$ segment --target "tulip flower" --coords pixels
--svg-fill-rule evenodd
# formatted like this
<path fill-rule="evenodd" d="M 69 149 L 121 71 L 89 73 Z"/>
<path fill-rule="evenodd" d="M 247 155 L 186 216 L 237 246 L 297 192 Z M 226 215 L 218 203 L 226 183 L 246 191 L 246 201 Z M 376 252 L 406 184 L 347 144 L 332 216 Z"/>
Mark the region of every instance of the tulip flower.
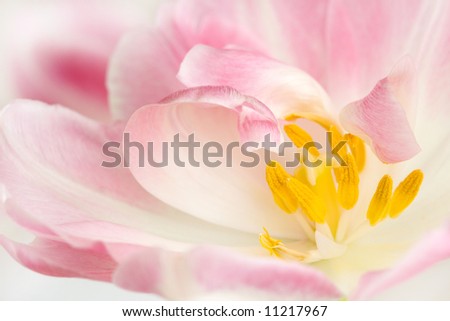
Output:
<path fill-rule="evenodd" d="M 7 193 L 3 204 L 7 215 L 37 238 L 30 244 L 17 243 L 1 235 L 0 243 L 19 263 L 42 274 L 107 281 L 129 290 L 153 293 L 172 299 L 186 299 L 217 295 L 224 297 L 280 299 L 372 299 L 450 257 L 449 190 L 446 147 L 449 93 L 448 56 L 449 4 L 445 2 L 407 1 L 283 1 L 180 1 L 162 5 L 154 28 L 136 30 L 124 36 L 112 55 L 108 69 L 109 110 L 114 121 L 102 122 L 64 107 L 31 100 L 14 100 L 3 111 L 0 118 L 0 179 Z M 328 149 L 309 148 L 306 155 L 320 164 L 311 168 L 303 160 L 293 167 L 285 165 L 283 155 L 271 149 L 260 148 L 253 151 L 261 160 L 268 152 L 272 158 L 250 167 L 238 166 L 245 155 L 240 149 L 234 151 L 232 166 L 180 166 L 172 158 L 164 168 L 141 162 L 140 148 L 134 148 L 124 166 L 105 167 L 104 143 L 115 142 L 123 147 L 125 133 L 135 146 L 153 144 L 153 159 L 162 159 L 164 142 L 193 135 L 200 146 L 213 141 L 221 146 L 259 142 L 269 135 L 277 143 L 290 142 L 301 151 L 307 143 L 328 137 Z M 335 161 L 327 162 L 327 150 L 336 150 Z M 118 149 L 121 160 L 126 151 Z"/>

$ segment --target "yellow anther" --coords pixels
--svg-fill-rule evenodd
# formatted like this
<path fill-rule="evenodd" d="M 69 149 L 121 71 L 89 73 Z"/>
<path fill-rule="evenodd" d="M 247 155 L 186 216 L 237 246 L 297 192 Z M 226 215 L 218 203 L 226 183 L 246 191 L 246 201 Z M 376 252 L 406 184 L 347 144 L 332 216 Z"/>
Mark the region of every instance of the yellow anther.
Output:
<path fill-rule="evenodd" d="M 285 186 L 282 189 L 278 190 L 273 190 L 272 192 L 274 199 L 275 203 L 284 211 L 289 214 L 291 214 L 295 212 L 298 208 L 298 203 L 296 199 Z"/>
<path fill-rule="evenodd" d="M 305 215 L 313 221 L 320 224 L 324 223 L 326 209 L 318 195 L 313 192 L 310 187 L 300 181 L 287 173 L 283 167 L 277 162 L 271 162 L 266 168 L 266 180 L 272 192 L 276 204 L 287 213 L 293 213 L 300 207 Z"/>
<path fill-rule="evenodd" d="M 376 190 L 373 196 L 368 209 L 367 214 L 367 218 L 372 226 L 385 219 L 388 213 L 390 201 L 392 195 L 393 183 L 392 178 L 388 175 L 384 175 L 382 179 L 379 182 Z"/>
<path fill-rule="evenodd" d="M 366 157 L 365 149 L 365 145 L 363 140 L 357 136 L 348 133 L 344 135 L 344 140 L 347 140 L 351 151 L 355 159 L 356 164 L 359 171 L 360 172 L 362 171 L 365 165 Z"/>
<path fill-rule="evenodd" d="M 271 255 L 285 259 L 293 259 L 303 261 L 314 261 L 317 254 L 313 243 L 319 246 L 320 239 L 316 239 L 314 233 L 319 224 L 323 224 L 327 229 L 327 233 L 337 242 L 350 242 L 359 237 L 360 233 L 365 230 L 366 225 L 342 223 L 346 211 L 354 208 L 359 198 L 360 173 L 366 165 L 366 147 L 364 141 L 359 137 L 349 133 L 343 134 L 338 124 L 329 118 L 308 112 L 288 115 L 285 119 L 291 121 L 302 119 L 311 121 L 325 129 L 329 146 L 332 150 L 334 162 L 323 164 L 316 168 L 309 168 L 302 164 L 294 170 L 294 175 L 289 173 L 277 162 L 271 162 L 266 169 L 266 179 L 276 204 L 284 211 L 288 213 L 295 213 L 301 227 L 305 232 L 305 238 L 289 241 L 286 245 L 282 240 L 271 237 L 265 227 L 259 237 L 259 241 L 264 249 L 268 250 Z M 367 219 L 371 226 L 375 226 L 389 216 L 396 219 L 411 203 L 417 195 L 423 180 L 423 173 L 419 170 L 414 170 L 394 190 L 392 176 L 384 175 L 380 180 L 368 206 L 366 214 Z M 313 141 L 311 135 L 297 124 L 291 123 L 284 126 L 284 131 L 297 148 L 304 148 L 306 144 Z M 317 159 L 321 155 L 315 146 L 308 148 L 311 156 Z M 348 225 L 349 228 L 340 228 Z"/>
<path fill-rule="evenodd" d="M 268 184 L 271 189 L 277 189 L 285 185 L 287 179 L 291 177 L 279 163 L 275 161 L 272 161 L 267 165 L 266 170 L 266 179 Z"/>
<path fill-rule="evenodd" d="M 266 180 L 272 192 L 273 197 L 276 204 L 284 211 L 288 213 L 294 213 L 298 208 L 298 202 L 295 196 L 287 187 L 286 184 L 287 180 L 291 178 L 292 176 L 288 174 L 282 166 L 277 162 L 271 162 L 266 168 Z"/>
<path fill-rule="evenodd" d="M 341 141 L 344 141 L 344 136 L 340 130 L 337 124 L 331 120 L 325 117 L 313 113 L 307 112 L 302 113 L 296 113 L 290 114 L 285 117 L 285 120 L 290 121 L 294 121 L 298 119 L 305 119 L 313 122 L 319 125 L 327 131 L 331 132 L 331 141 L 332 139 L 331 146 L 332 148 L 336 147 Z M 341 148 L 338 153 L 341 158 L 345 155 L 347 151 L 346 148 Z M 295 140 L 290 137 L 293 141 Z M 286 127 L 292 125 L 287 125 Z M 288 136 L 290 135 L 286 132 Z"/>
<path fill-rule="evenodd" d="M 312 137 L 304 130 L 295 124 L 285 125 L 284 129 L 287 135 L 298 148 L 302 148 L 308 143 L 312 143 L 313 141 Z M 318 150 L 315 146 L 311 146 L 308 150 L 314 157 L 319 157 L 320 154 Z"/>
<path fill-rule="evenodd" d="M 294 121 L 300 118 L 303 118 L 298 114 L 292 113 L 290 114 L 289 114 L 283 118 L 287 121 Z"/>
<path fill-rule="evenodd" d="M 337 168 L 338 191 L 338 199 L 343 208 L 348 209 L 353 208 L 357 201 L 359 196 L 359 176 L 358 172 L 354 158 L 352 154 L 347 154 L 343 156 L 344 162 L 348 165 Z"/>
<path fill-rule="evenodd" d="M 305 184 L 294 178 L 287 180 L 287 186 L 288 188 L 296 198 L 301 209 L 304 214 L 311 220 L 316 223 L 323 224 L 325 221 L 326 209 L 322 199 L 310 188 Z"/>
<path fill-rule="evenodd" d="M 328 129 L 332 134 L 333 141 L 331 142 L 333 143 L 332 146 L 334 147 L 342 141 L 345 140 L 344 137 L 341 132 L 335 125 L 331 125 Z M 344 148 L 343 150 L 345 150 Z"/>
<path fill-rule="evenodd" d="M 271 255 L 278 257 L 280 257 L 279 251 L 280 249 L 283 245 L 282 241 L 277 239 L 272 238 L 266 228 L 263 228 L 264 232 L 259 235 L 259 241 L 262 247 L 268 250 Z"/>
<path fill-rule="evenodd" d="M 265 228 L 263 228 L 264 232 L 259 235 L 259 241 L 263 248 L 269 251 L 270 254 L 279 258 L 284 257 L 302 261 L 307 256 L 304 254 L 289 248 L 280 240 L 273 238 Z"/>
<path fill-rule="evenodd" d="M 331 145 L 332 149 L 333 149 L 338 146 L 341 142 L 345 141 L 344 137 L 337 127 L 333 125 L 331 125 L 328 130 L 331 134 Z M 347 142 L 337 153 L 340 157 L 342 160 L 347 153 Z"/>
<path fill-rule="evenodd" d="M 418 193 L 423 180 L 423 172 L 420 170 L 414 170 L 399 184 L 395 190 L 393 195 L 389 214 L 391 218 L 395 218 L 399 216 L 411 203 L 414 200 Z"/>
<path fill-rule="evenodd" d="M 304 119 L 309 120 L 316 123 L 322 127 L 326 130 L 327 130 L 332 126 L 336 126 L 334 122 L 327 118 L 313 113 L 307 112 L 303 112 L 305 113 L 296 113 L 290 114 L 285 117 L 285 120 L 290 121 L 294 121 L 298 119 Z"/>

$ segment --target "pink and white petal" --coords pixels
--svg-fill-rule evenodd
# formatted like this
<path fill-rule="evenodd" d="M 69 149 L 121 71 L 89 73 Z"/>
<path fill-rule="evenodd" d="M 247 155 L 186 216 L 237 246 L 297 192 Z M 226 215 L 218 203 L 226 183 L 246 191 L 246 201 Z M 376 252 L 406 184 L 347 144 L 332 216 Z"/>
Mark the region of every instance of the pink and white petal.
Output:
<path fill-rule="evenodd" d="M 358 286 L 350 298 L 363 300 L 370 298 L 381 293 L 385 290 L 402 282 L 423 271 L 440 261 L 450 258 L 450 224 L 447 224 L 427 235 L 394 266 L 390 269 L 378 271 L 370 272 L 362 277 Z"/>
<path fill-rule="evenodd" d="M 79 277 L 102 281 L 111 281 L 111 277 L 116 267 L 116 262 L 112 259 L 103 245 L 97 244 L 90 248 L 82 249 L 73 248 L 65 243 L 46 239 L 37 239 L 28 245 L 17 243 L 6 238 L 0 235 L 0 243 L 15 260 L 33 271 L 52 276 L 65 277 Z"/>
<path fill-rule="evenodd" d="M 180 55 L 174 48 L 176 41 L 168 39 L 159 32 L 150 30 L 138 30 L 126 35 L 120 42 L 111 60 L 107 83 L 112 114 L 115 119 L 126 119 L 137 109 L 146 104 L 157 102 L 171 93 L 185 87 L 175 78 L 181 60 Z"/>
<path fill-rule="evenodd" d="M 19 262 L 30 269 L 43 274 L 60 277 L 79 277 L 103 281 L 112 282 L 123 288 L 134 291 L 158 294 L 170 299 L 189 299 L 225 291 L 231 293 L 251 293 L 265 299 L 337 299 L 343 295 L 323 274 L 312 268 L 303 265 L 275 260 L 269 258 L 247 257 L 219 248 L 207 247 L 199 247 L 187 252 L 176 252 L 155 248 L 131 247 L 124 244 L 94 244 L 88 248 L 75 248 L 61 242 L 44 239 L 39 239 L 28 245 L 17 243 L 0 236 L 0 244 Z M 122 255 L 119 260 L 109 254 L 116 251 L 116 247 L 127 249 L 129 255 Z"/>
<path fill-rule="evenodd" d="M 49 103 L 60 103 L 91 117 L 104 120 L 109 117 L 107 94 L 105 83 L 108 61 L 119 38 L 125 31 L 145 20 L 139 8 L 122 3 L 116 3 L 108 5 L 108 10 L 104 10 L 103 1 L 95 1 L 88 3 L 74 1 L 64 1 L 38 5 L 28 4 L 15 14 L 11 21 L 10 29 L 12 33 L 8 38 L 11 43 L 8 47 L 10 51 L 8 58 L 11 62 L 11 75 L 19 97 L 40 100 Z"/>
<path fill-rule="evenodd" d="M 265 105 L 253 97 L 248 96 L 244 96 L 234 89 L 229 87 L 215 86 L 206 86 L 204 87 L 195 87 L 176 92 L 162 100 L 160 103 L 175 103 L 180 102 L 184 103 L 193 102 L 200 102 L 210 104 L 219 105 L 226 103 L 225 107 L 235 110 L 238 115 L 238 130 L 242 141 L 261 141 L 265 135 L 270 134 L 271 138 L 276 142 L 281 141 L 281 135 L 279 131 L 277 119 L 270 109 Z"/>
<path fill-rule="evenodd" d="M 189 1 L 182 1 L 166 4 L 161 11 L 157 26 L 154 30 L 140 30 L 129 34 L 121 41 L 112 58 L 108 77 L 109 96 L 112 107 L 113 116 L 117 119 L 126 119 L 136 110 L 144 105 L 157 102 L 166 96 L 184 87 L 176 78 L 181 61 L 190 48 L 198 44 L 206 44 L 220 48 L 231 46 L 246 48 L 250 50 L 262 51 L 262 47 L 254 35 L 248 30 L 235 22 L 239 13 L 236 9 L 239 5 L 239 1 L 221 2 L 212 4 L 208 1 L 201 1 L 194 4 Z M 186 19 L 187 12 L 191 12 L 190 19 Z"/>
<path fill-rule="evenodd" d="M 243 93 L 257 98 L 270 108 L 276 116 L 280 118 L 294 112 L 321 112 L 325 109 L 330 111 L 330 101 L 321 86 L 307 74 L 300 70 L 278 62 L 260 54 L 247 51 L 218 49 L 202 45 L 198 45 L 187 54 L 181 65 L 178 77 L 187 87 L 208 85 L 219 86 L 229 86 L 235 88 Z"/>
<path fill-rule="evenodd" d="M 448 75 L 446 71 L 448 63 L 448 50 L 450 5 L 447 1 L 432 2 L 417 0 L 402 0 L 394 2 L 387 0 L 363 2 L 357 1 L 329 1 L 286 0 L 282 1 L 270 1 L 281 28 L 280 39 L 280 48 L 289 47 L 295 65 L 312 75 L 329 93 L 336 107 L 343 106 L 354 98 L 363 95 L 371 89 L 376 81 L 388 73 L 392 65 L 405 55 L 410 55 L 416 63 L 424 81 L 420 88 L 428 87 L 423 92 L 434 92 L 430 97 L 436 97 L 436 90 L 448 89 Z M 423 108 L 427 109 L 437 104 L 428 104 Z"/>
<path fill-rule="evenodd" d="M 102 161 L 108 160 L 102 152 L 102 147 L 105 142 L 112 141 L 120 142 L 123 127 L 119 124 L 112 126 L 101 125 L 74 112 L 57 106 L 49 106 L 35 101 L 17 100 L 3 110 L 0 119 L 0 176 L 7 193 L 6 211 L 15 221 L 38 234 L 48 236 L 57 236 L 74 245 L 85 245 L 97 240 L 150 245 L 157 244 L 183 248 L 192 243 L 204 243 L 204 242 L 247 245 L 256 244 L 255 237 L 217 226 L 193 218 L 161 202 L 146 192 L 135 180 L 127 168 L 121 167 L 109 168 L 101 166 Z"/>
<path fill-rule="evenodd" d="M 448 129 L 449 110 L 448 105 L 450 98 L 450 58 L 449 52 L 450 48 L 450 3 L 441 0 L 433 13 L 434 19 L 432 23 L 427 29 L 432 30 L 424 40 L 425 42 L 421 48 L 421 58 L 419 68 L 419 104 L 417 119 L 418 119 L 415 133 L 423 151 L 417 160 L 418 166 L 424 169 L 426 177 L 439 184 L 444 184 L 448 179 L 446 168 L 445 166 L 448 152 L 447 143 L 449 134 Z M 434 188 L 429 190 L 431 193 L 440 190 Z"/>
<path fill-rule="evenodd" d="M 371 1 L 365 4 L 355 1 L 328 1 L 325 35 L 324 43 L 327 49 L 325 58 L 327 62 L 327 83 L 325 87 L 339 107 L 351 100 L 362 95 L 369 90 L 378 79 L 382 78 L 401 57 L 408 53 L 416 61 L 417 46 L 420 42 L 420 38 L 417 38 L 423 30 L 423 10 L 426 5 L 424 1 L 417 0 L 409 1 L 398 1 L 394 4 L 389 1 Z"/>
<path fill-rule="evenodd" d="M 338 70 L 332 70 L 331 78 L 335 86 L 330 90 L 332 97 L 340 92 L 344 92 L 340 80 L 346 79 L 346 87 L 350 81 L 355 91 L 368 89 L 375 80 L 387 72 L 391 65 L 406 54 L 412 57 L 417 67 L 419 83 L 418 91 L 421 113 L 429 114 L 431 110 L 440 110 L 446 107 L 446 102 L 435 103 L 439 100 L 437 94 L 442 94 L 448 86 L 449 77 L 447 72 L 449 61 L 448 57 L 450 4 L 446 1 L 429 2 L 417 0 L 413 1 L 398 1 L 394 4 L 387 0 L 363 5 L 355 0 L 350 7 L 345 1 L 333 1 L 330 6 L 331 12 L 337 12 L 333 15 L 334 21 L 329 24 L 330 35 L 333 34 L 330 46 L 330 62 L 333 58 L 341 62 Z M 350 46 L 355 50 L 346 50 L 339 39 L 352 39 L 345 45 Z M 357 59 L 347 56 L 346 52 L 352 53 Z"/>
<path fill-rule="evenodd" d="M 396 301 L 400 300 L 423 301 L 427 300 L 430 301 L 446 301 L 450 300 L 450 280 L 448 277 L 448 272 L 450 269 L 450 258 L 436 263 L 420 273 L 413 276 L 409 279 L 386 289 L 373 297 L 372 300 L 383 301 Z"/>
<path fill-rule="evenodd" d="M 93 281 L 88 279 L 72 278 L 57 278 L 37 273 L 19 265 L 5 250 L 0 249 L 0 261 L 2 272 L 0 275 L 0 282 L 2 286 L 0 290 L 0 300 L 37 301 L 76 301 L 80 300 L 85 301 L 105 300 L 118 301 L 141 301 L 160 300 L 158 296 L 145 293 L 131 292 L 117 287 L 110 283 Z"/>
<path fill-rule="evenodd" d="M 219 1 L 213 2 L 206 0 L 184 0 L 165 4 L 161 6 L 157 21 L 157 29 L 168 38 L 181 40 L 188 50 L 198 44 L 205 44 L 216 48 L 235 47 L 261 52 L 265 52 L 267 48 L 261 30 L 261 26 L 264 22 L 259 13 L 261 6 L 260 0 L 241 0 Z M 190 16 L 190 20 L 185 18 Z"/>
<path fill-rule="evenodd" d="M 186 253 L 164 252 L 157 249 L 148 249 L 129 257 L 127 261 L 120 264 L 114 275 L 114 283 L 129 290 L 156 293 L 171 299 L 183 299 L 199 297 L 220 292 L 244 293 L 251 292 L 254 298 L 256 293 L 260 297 L 267 299 L 336 299 L 342 296 L 339 290 L 323 275 L 315 269 L 299 264 L 274 260 L 270 258 L 248 257 L 219 248 L 207 247 L 200 247 Z"/>
<path fill-rule="evenodd" d="M 148 148 L 152 148 L 151 153 L 153 162 L 161 162 L 166 159 L 166 166 L 155 167 L 139 159 L 139 149 L 130 149 L 130 169 L 137 181 L 149 192 L 164 202 L 193 216 L 211 223 L 255 234 L 260 232 L 264 225 L 275 235 L 298 238 L 301 232 L 293 217 L 285 214 L 275 205 L 265 179 L 265 164 L 263 156 L 264 150 L 255 150 L 258 161 L 253 166 L 242 166 L 241 161 L 250 165 L 253 161 L 241 153 L 240 148 L 247 138 L 257 139 L 253 142 L 260 148 L 266 134 L 271 134 L 271 141 L 277 141 L 279 131 L 275 121 L 268 118 L 270 111 L 259 102 L 228 87 L 200 87 L 178 93 L 164 103 L 145 106 L 134 113 L 128 122 L 125 133 L 130 134 L 130 142 L 138 142 L 144 146 L 144 155 L 148 155 Z M 174 142 L 175 135 L 179 135 L 179 141 L 186 142 L 189 136 L 193 134 L 193 141 L 200 145 L 189 152 L 187 148 L 179 148 L 179 159 L 175 162 L 173 149 L 164 148 L 163 143 Z M 208 158 L 209 162 L 218 161 L 215 166 L 205 162 L 204 145 L 214 141 L 222 150 L 221 156 L 212 159 Z M 248 110 L 252 110 L 250 119 Z M 264 115 L 260 108 L 265 108 Z M 194 161 L 188 163 L 189 157 Z M 243 127 L 242 116 L 245 120 Z"/>
<path fill-rule="evenodd" d="M 425 121 L 420 122 L 420 126 L 418 129 L 425 137 L 430 131 L 435 132 L 436 125 L 448 127 L 443 124 L 442 119 L 448 119 L 449 115 L 448 101 L 450 100 L 450 93 L 448 89 L 450 86 L 450 54 L 450 3 L 444 1 L 440 1 L 433 13 L 436 18 L 428 27 L 430 31 L 421 46 L 419 66 L 420 74 L 419 76 L 420 100 L 424 107 L 419 110 L 419 117 Z"/>
<path fill-rule="evenodd" d="M 322 86 L 327 85 L 326 78 L 327 80 L 326 47 L 325 36 L 326 38 L 326 24 L 328 13 L 329 1 L 289 0 L 280 1 L 272 0 L 270 3 L 275 15 L 275 18 L 280 27 L 278 38 L 280 39 L 278 46 L 278 50 L 289 52 L 287 61 L 303 70 L 315 79 L 320 82 Z"/>
<path fill-rule="evenodd" d="M 406 109 L 410 108 L 411 104 L 410 94 L 412 96 L 413 75 L 408 62 L 403 61 L 396 65 L 388 77 L 381 79 L 367 96 L 360 100 L 351 103 L 342 110 L 340 115 L 340 119 L 345 129 L 352 133 L 364 138 L 370 145 L 380 160 L 386 163 L 394 163 L 408 160 L 420 152 L 420 148 L 417 142 L 407 116 Z"/>

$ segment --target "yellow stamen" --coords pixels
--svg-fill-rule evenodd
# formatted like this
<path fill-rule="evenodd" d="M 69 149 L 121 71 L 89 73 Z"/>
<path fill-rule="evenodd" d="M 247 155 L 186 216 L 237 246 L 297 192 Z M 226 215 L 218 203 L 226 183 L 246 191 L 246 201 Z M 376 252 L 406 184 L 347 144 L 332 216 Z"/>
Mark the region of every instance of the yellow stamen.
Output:
<path fill-rule="evenodd" d="M 307 167 L 305 166 L 299 166 L 295 171 L 293 176 L 297 179 L 303 183 L 308 185 L 311 186 L 310 181 L 309 183 L 308 173 L 309 171 Z"/>
<path fill-rule="evenodd" d="M 322 166 L 317 172 L 316 183 L 314 187 L 314 191 L 318 194 L 322 201 L 325 205 L 327 210 L 325 219 L 334 237 L 336 234 L 340 217 L 340 212 L 341 210 L 337 200 L 337 193 L 335 185 L 332 174 L 331 168 L 326 166 Z"/>
<path fill-rule="evenodd" d="M 266 168 L 266 180 L 271 190 L 277 205 L 282 209 L 288 213 L 293 213 L 300 207 L 303 213 L 314 222 L 322 224 L 325 220 L 326 209 L 318 195 L 313 192 L 311 188 L 306 185 L 287 173 L 283 167 L 278 162 L 271 162 Z"/>
<path fill-rule="evenodd" d="M 325 117 L 313 113 L 307 112 L 302 113 L 293 113 L 286 116 L 284 120 L 290 121 L 294 121 L 298 119 L 305 119 L 314 122 L 319 125 L 327 131 L 331 131 L 331 140 L 332 138 L 331 147 L 333 148 L 337 146 L 341 141 L 344 141 L 344 136 L 335 122 Z M 341 148 L 338 153 L 341 158 L 347 153 L 346 148 Z M 286 127 L 292 125 L 287 125 Z M 287 132 L 290 138 L 292 139 Z"/>
<path fill-rule="evenodd" d="M 348 209 L 353 208 L 357 201 L 359 196 L 359 176 L 358 172 L 354 158 L 352 154 L 347 154 L 343 156 L 343 159 L 347 165 L 337 168 L 338 194 L 338 199 L 343 208 Z"/>
<path fill-rule="evenodd" d="M 356 164 L 359 171 L 360 172 L 362 171 L 365 165 L 366 156 L 365 151 L 365 145 L 363 140 L 357 136 L 348 133 L 344 135 L 344 140 L 347 140 L 351 151 L 355 159 Z"/>
<path fill-rule="evenodd" d="M 333 125 L 328 128 L 331 137 L 330 138 L 330 143 L 332 150 L 341 142 L 345 140 L 344 139 L 342 135 L 338 129 L 334 126 Z M 334 159 L 334 164 L 330 164 L 334 167 L 334 173 L 338 182 L 341 180 L 340 177 L 342 170 L 340 167 L 335 167 L 341 165 L 336 163 L 340 163 L 335 160 Z M 338 155 L 345 163 L 349 163 L 345 160 L 346 153 L 347 155 L 347 150 L 346 146 L 343 146 L 343 148 L 339 149 L 337 153 L 337 157 Z"/>
<path fill-rule="evenodd" d="M 292 177 L 288 174 L 280 164 L 276 162 L 271 162 L 266 168 L 266 180 L 272 192 L 274 199 L 275 203 L 284 211 L 288 213 L 294 213 L 298 208 L 298 202 L 295 196 L 289 190 L 286 185 L 287 180 Z"/>
<path fill-rule="evenodd" d="M 325 221 L 326 209 L 323 203 L 323 200 L 305 184 L 294 178 L 287 180 L 287 186 L 292 193 L 295 196 L 302 211 L 309 219 L 316 223 L 323 224 Z"/>
<path fill-rule="evenodd" d="M 361 138 L 349 133 L 344 134 L 337 123 L 330 118 L 307 112 L 289 115 L 285 118 L 288 122 L 303 119 L 313 122 L 325 129 L 329 145 L 327 149 L 331 148 L 333 153 L 339 153 L 339 157 L 332 155 L 333 163 L 322 164 L 317 167 L 307 167 L 303 162 L 295 169 L 294 174 L 290 174 L 277 162 L 271 162 L 266 169 L 266 179 L 276 204 L 285 212 L 294 214 L 305 233 L 304 238 L 282 242 L 284 241 L 272 237 L 264 227 L 259 237 L 259 241 L 264 249 L 268 250 L 271 255 L 285 259 L 292 259 L 310 262 L 315 261 L 320 244 L 315 234 L 317 228 L 326 227 L 327 234 L 337 243 L 347 244 L 358 238 L 365 231 L 368 224 L 349 224 L 341 219 L 345 215 L 345 211 L 354 208 L 359 198 L 360 173 L 366 165 L 366 147 L 364 142 Z M 392 176 L 384 175 L 379 181 L 366 212 L 367 219 L 371 226 L 375 226 L 388 217 L 395 218 L 410 205 L 417 195 L 423 180 L 423 173 L 419 170 L 415 170 L 408 175 L 397 187 L 394 192 Z M 304 148 L 307 143 L 313 141 L 311 135 L 301 127 L 293 123 L 284 126 L 285 133 L 298 148 Z M 314 158 L 322 157 L 320 153 L 315 146 L 308 150 Z M 316 224 L 327 224 L 321 227 Z"/>
<path fill-rule="evenodd" d="M 333 147 L 337 145 L 341 141 L 343 140 L 343 136 L 336 123 L 329 119 L 318 115 L 317 114 L 305 112 L 306 113 L 296 113 L 290 114 L 284 118 L 288 121 L 294 121 L 298 119 L 305 119 L 314 122 L 319 125 L 326 130 L 332 132 L 334 141 L 335 143 Z"/>
<path fill-rule="evenodd" d="M 277 189 L 285 185 L 286 180 L 291 177 L 279 163 L 275 161 L 272 161 L 267 165 L 266 170 L 266 179 L 271 189 Z"/>
<path fill-rule="evenodd" d="M 418 194 L 420 187 L 423 181 L 423 172 L 420 170 L 414 170 L 401 182 L 395 190 L 392 200 L 389 214 L 391 218 L 396 218 L 408 207 Z"/>
<path fill-rule="evenodd" d="M 297 251 L 290 249 L 280 240 L 273 238 L 265 228 L 263 228 L 264 232 L 259 235 L 259 241 L 263 248 L 267 249 L 271 255 L 275 256 L 279 258 L 286 256 L 293 259 L 299 260 L 301 261 L 305 259 L 306 255 Z"/>
<path fill-rule="evenodd" d="M 273 191 L 272 190 L 275 203 L 284 211 L 289 214 L 291 214 L 295 212 L 298 208 L 298 203 L 296 199 L 286 188 L 282 188 L 282 189 Z"/>
<path fill-rule="evenodd" d="M 306 143 L 310 143 L 314 141 L 313 140 L 311 136 L 304 130 L 295 124 L 285 125 L 284 129 L 287 135 L 298 148 L 302 148 L 304 147 Z M 307 150 L 315 157 L 318 157 L 320 154 L 318 150 L 314 145 Z"/>
<path fill-rule="evenodd" d="M 296 113 L 290 114 L 285 117 L 285 120 L 290 121 L 294 121 L 298 119 L 306 119 L 314 122 L 321 126 L 326 130 L 328 130 L 331 126 L 335 126 L 336 127 L 335 123 L 331 120 L 313 113 L 307 112 L 303 112 L 305 113 Z"/>
<path fill-rule="evenodd" d="M 388 211 L 390 202 L 389 202 L 392 195 L 393 183 L 392 178 L 388 175 L 384 175 L 382 179 L 379 182 L 376 191 L 371 200 L 367 213 L 367 217 L 369 221 L 372 226 L 376 225 L 379 222 L 386 218 Z"/>
<path fill-rule="evenodd" d="M 328 130 L 331 132 L 331 147 L 334 148 L 339 144 L 344 141 L 346 141 L 346 140 L 340 131 L 337 127 L 332 125 L 333 126 L 330 126 Z M 345 145 L 338 151 L 338 155 L 342 158 L 347 154 L 347 149 L 346 145 Z"/>
<path fill-rule="evenodd" d="M 281 240 L 275 239 L 271 237 L 266 228 L 263 228 L 264 232 L 259 235 L 259 241 L 263 248 L 267 249 L 271 255 L 278 257 L 280 257 L 279 250 L 279 248 L 284 245 L 283 244 Z"/>

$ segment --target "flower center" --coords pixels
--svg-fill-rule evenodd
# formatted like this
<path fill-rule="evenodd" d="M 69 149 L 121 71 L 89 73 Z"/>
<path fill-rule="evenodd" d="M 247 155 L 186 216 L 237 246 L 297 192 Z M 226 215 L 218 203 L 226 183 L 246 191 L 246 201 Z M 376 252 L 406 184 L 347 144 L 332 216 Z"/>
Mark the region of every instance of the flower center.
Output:
<path fill-rule="evenodd" d="M 285 242 L 271 236 L 265 227 L 259 237 L 260 244 L 272 255 L 282 258 L 311 262 L 326 258 L 328 255 L 320 255 L 320 243 L 324 242 L 317 237 L 323 238 L 316 231 L 327 231 L 329 242 L 335 244 L 348 244 L 356 235 L 338 236 L 341 219 L 344 215 L 356 215 L 354 209 L 360 198 L 360 175 L 366 164 L 366 146 L 362 139 L 349 133 L 343 134 L 339 127 L 332 121 L 317 114 L 292 114 L 285 118 L 288 122 L 303 119 L 311 121 L 321 126 L 330 136 L 330 147 L 334 148 L 340 144 L 344 146 L 336 152 L 343 162 L 322 162 L 318 167 L 310 168 L 302 160 L 291 175 L 279 162 L 273 161 L 266 166 L 266 181 L 272 193 L 275 203 L 285 212 L 296 217 L 308 239 L 304 240 L 289 240 Z M 394 189 L 392 176 L 386 175 L 381 177 L 370 201 L 365 204 L 361 204 L 365 215 L 357 226 L 368 228 L 372 228 L 387 218 L 395 219 L 410 205 L 417 195 L 423 180 L 423 174 L 421 170 L 414 170 Z M 284 128 L 285 133 L 297 148 L 308 154 L 314 160 L 323 160 L 326 156 L 314 146 L 304 147 L 313 140 L 311 136 L 305 129 L 293 123 L 288 123 Z M 358 234 L 357 229 L 352 234 Z"/>

